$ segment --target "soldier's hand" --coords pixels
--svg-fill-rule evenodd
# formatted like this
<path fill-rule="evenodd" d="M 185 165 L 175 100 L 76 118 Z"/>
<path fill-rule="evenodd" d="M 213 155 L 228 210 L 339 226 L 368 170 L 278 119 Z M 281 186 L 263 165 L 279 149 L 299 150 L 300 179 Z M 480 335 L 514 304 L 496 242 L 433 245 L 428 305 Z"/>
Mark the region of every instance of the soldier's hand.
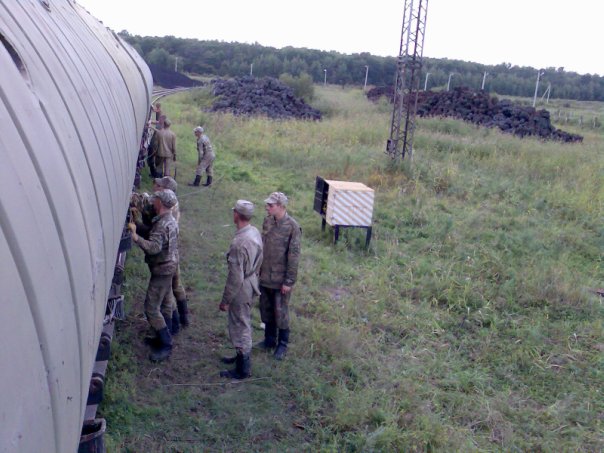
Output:
<path fill-rule="evenodd" d="M 131 232 L 131 237 L 134 242 L 137 242 L 138 240 L 138 236 L 136 232 L 136 225 L 133 223 L 129 223 L 128 226 L 128 228 Z"/>
<path fill-rule="evenodd" d="M 290 292 L 291 292 L 292 287 L 290 286 L 282 285 L 281 290 L 281 294 L 283 294 L 284 295 L 289 293 Z"/>
<path fill-rule="evenodd" d="M 226 303 L 221 302 L 219 306 L 219 310 L 224 312 L 228 311 L 229 305 L 230 304 L 224 304 Z"/>

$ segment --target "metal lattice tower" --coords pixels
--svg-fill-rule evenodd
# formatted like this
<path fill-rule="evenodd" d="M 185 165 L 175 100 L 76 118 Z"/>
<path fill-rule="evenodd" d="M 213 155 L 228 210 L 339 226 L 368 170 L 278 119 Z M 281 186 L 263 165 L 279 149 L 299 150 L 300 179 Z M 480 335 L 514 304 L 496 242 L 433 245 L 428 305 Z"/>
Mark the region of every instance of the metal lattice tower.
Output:
<path fill-rule="evenodd" d="M 399 56 L 397 62 L 397 71 L 393 99 L 394 104 L 391 125 L 390 137 L 387 143 L 386 153 L 393 159 L 404 158 L 407 153 L 412 158 L 414 130 L 421 69 L 423 61 L 423 49 L 427 14 L 428 0 L 405 0 L 404 12 Z"/>

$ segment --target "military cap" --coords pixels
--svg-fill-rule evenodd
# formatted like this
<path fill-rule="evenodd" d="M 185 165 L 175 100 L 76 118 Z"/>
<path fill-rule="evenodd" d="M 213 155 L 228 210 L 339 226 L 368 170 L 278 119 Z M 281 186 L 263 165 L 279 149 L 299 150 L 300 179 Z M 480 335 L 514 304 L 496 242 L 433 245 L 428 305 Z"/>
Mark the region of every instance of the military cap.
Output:
<path fill-rule="evenodd" d="M 170 122 L 172 121 L 167 118 L 165 118 L 164 121 L 164 125 L 167 127 L 171 126 L 172 123 Z"/>
<path fill-rule="evenodd" d="M 154 192 L 152 197 L 160 199 L 162 204 L 167 208 L 171 208 L 176 205 L 178 201 L 176 196 L 174 192 L 169 189 L 165 189 L 165 190 Z"/>
<path fill-rule="evenodd" d="M 168 189 L 174 192 L 176 192 L 177 188 L 177 183 L 172 177 L 168 176 L 164 176 L 163 178 L 155 178 L 154 181 L 155 184 L 165 189 Z"/>
<path fill-rule="evenodd" d="M 275 204 L 283 206 L 286 206 L 288 202 L 288 198 L 287 197 L 284 193 L 280 192 L 274 192 L 270 194 L 270 195 L 265 201 L 266 204 Z"/>
<path fill-rule="evenodd" d="M 238 213 L 249 217 L 253 215 L 254 211 L 254 205 L 250 201 L 244 200 L 237 200 L 234 207 L 231 209 L 234 211 L 238 212 Z"/>
<path fill-rule="evenodd" d="M 199 126 L 198 126 L 194 128 L 193 131 L 195 133 L 200 132 L 198 133 L 203 133 L 204 131 L 203 127 Z"/>

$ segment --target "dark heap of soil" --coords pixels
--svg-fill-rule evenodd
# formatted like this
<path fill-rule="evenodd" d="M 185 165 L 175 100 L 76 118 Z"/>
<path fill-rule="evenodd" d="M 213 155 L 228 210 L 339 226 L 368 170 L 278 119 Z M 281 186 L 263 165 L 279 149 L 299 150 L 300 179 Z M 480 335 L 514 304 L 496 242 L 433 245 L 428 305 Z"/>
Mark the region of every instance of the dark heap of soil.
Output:
<path fill-rule="evenodd" d="M 199 81 L 191 79 L 183 74 L 176 72 L 167 70 L 156 65 L 148 64 L 151 71 L 154 83 L 164 88 L 191 87 L 203 85 L 203 83 Z"/>
<path fill-rule="evenodd" d="M 374 102 L 378 101 L 380 97 L 385 96 L 391 103 L 393 96 L 394 90 L 393 86 L 380 86 L 378 87 L 374 87 L 367 91 L 366 95 L 368 99 Z"/>
<path fill-rule="evenodd" d="M 581 142 L 584 137 L 557 129 L 551 124 L 550 113 L 546 110 L 537 110 L 532 107 L 518 104 L 506 99 L 500 101 L 482 90 L 476 91 L 464 87 L 460 87 L 449 91 L 419 91 L 417 115 L 424 117 L 435 116 L 451 117 L 468 121 L 481 126 L 498 128 L 504 132 L 513 134 L 520 137 L 535 136 L 545 139 L 567 142 Z M 393 87 L 378 87 L 367 92 L 368 98 L 375 101 L 381 96 L 388 96 L 392 101 Z"/>
<path fill-rule="evenodd" d="M 261 115 L 276 119 L 295 118 L 313 120 L 321 120 L 321 113 L 308 105 L 301 99 L 295 96 L 292 89 L 278 80 L 270 77 L 258 78 L 247 76 L 242 78 L 228 79 L 218 79 L 211 81 L 214 85 L 214 95 L 218 97 L 211 108 L 210 111 L 227 111 L 237 115 Z"/>

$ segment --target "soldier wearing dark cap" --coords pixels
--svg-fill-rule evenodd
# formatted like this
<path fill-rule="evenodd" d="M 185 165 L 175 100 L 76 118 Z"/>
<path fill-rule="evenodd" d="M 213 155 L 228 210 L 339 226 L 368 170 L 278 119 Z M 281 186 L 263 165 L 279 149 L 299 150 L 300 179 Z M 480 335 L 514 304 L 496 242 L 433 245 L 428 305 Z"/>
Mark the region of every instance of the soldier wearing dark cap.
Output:
<path fill-rule="evenodd" d="M 269 350 L 276 347 L 274 354 L 275 359 L 282 360 L 286 354 L 289 341 L 290 328 L 289 323 L 289 301 L 293 287 L 296 283 L 300 253 L 301 229 L 295 219 L 288 215 L 286 208 L 288 201 L 287 197 L 282 192 L 274 192 L 265 200 L 267 215 L 263 223 L 262 233 L 264 256 L 260 272 L 260 309 L 262 321 L 265 325 L 265 339 L 257 345 L 263 349 Z"/>
<path fill-rule="evenodd" d="M 254 206 L 251 202 L 244 200 L 238 200 L 233 208 L 233 221 L 237 227 L 237 231 L 232 241 L 227 255 L 228 275 L 219 309 L 223 311 L 228 311 L 228 327 L 230 338 L 236 350 L 236 356 L 222 361 L 226 363 L 235 363 L 235 369 L 222 371 L 219 376 L 237 379 L 245 379 L 251 375 L 251 360 L 250 356 L 252 345 L 251 310 L 253 299 L 260 294 L 258 283 L 258 273 L 263 257 L 261 236 L 258 230 L 249 223 L 254 211 Z"/>
<path fill-rule="evenodd" d="M 148 241 L 137 234 L 135 224 L 131 222 L 128 226 L 131 231 L 132 240 L 145 252 L 145 261 L 149 267 L 151 274 L 144 304 L 144 308 L 147 319 L 152 328 L 156 331 L 157 337 L 156 348 L 154 348 L 150 356 L 151 361 L 161 361 L 166 359 L 170 356 L 172 348 L 171 326 L 172 312 L 175 305 L 174 296 L 172 290 L 172 280 L 178 265 L 178 227 L 171 210 L 177 203 L 177 198 L 173 191 L 168 189 L 154 193 L 151 199 L 157 214 L 153 221 Z"/>

